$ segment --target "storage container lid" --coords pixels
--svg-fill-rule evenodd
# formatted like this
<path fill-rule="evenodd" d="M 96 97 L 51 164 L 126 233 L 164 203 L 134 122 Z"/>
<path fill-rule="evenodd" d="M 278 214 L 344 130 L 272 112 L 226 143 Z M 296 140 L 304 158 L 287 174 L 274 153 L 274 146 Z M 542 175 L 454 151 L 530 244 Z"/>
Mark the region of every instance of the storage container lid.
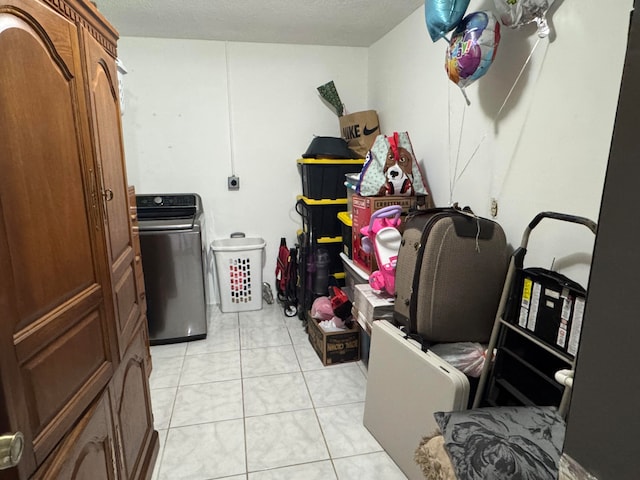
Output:
<path fill-rule="evenodd" d="M 312 140 L 306 152 L 301 156 L 304 158 L 323 158 L 346 159 L 356 159 L 361 156 L 349 148 L 346 140 L 340 137 L 335 137 L 315 136 Z"/>
<path fill-rule="evenodd" d="M 317 244 L 342 243 L 342 236 L 330 237 L 325 237 L 327 236 L 323 237 L 320 237 L 314 240 Z M 304 230 L 300 229 L 298 229 L 296 233 L 298 237 L 304 233 Z"/>
<path fill-rule="evenodd" d="M 344 165 L 348 164 L 363 165 L 364 163 L 364 159 L 339 159 L 323 158 L 311 159 L 305 158 L 301 158 L 297 160 L 297 164 L 318 165 Z M 359 176 L 359 173 L 355 173 L 354 175 Z"/>
<path fill-rule="evenodd" d="M 310 199 L 307 197 L 302 195 L 298 195 L 296 200 L 302 200 L 305 204 L 314 206 L 319 205 L 334 205 L 347 204 L 347 198 L 335 199 Z"/>
<path fill-rule="evenodd" d="M 337 215 L 338 220 L 348 227 L 352 227 L 352 218 L 350 213 L 348 212 L 339 212 Z"/>

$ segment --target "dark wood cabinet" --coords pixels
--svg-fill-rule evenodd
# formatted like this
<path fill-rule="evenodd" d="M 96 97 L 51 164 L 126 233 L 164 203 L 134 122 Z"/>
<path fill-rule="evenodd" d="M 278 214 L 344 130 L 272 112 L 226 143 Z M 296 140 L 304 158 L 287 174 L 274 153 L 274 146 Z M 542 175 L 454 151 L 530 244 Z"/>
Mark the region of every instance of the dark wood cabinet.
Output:
<path fill-rule="evenodd" d="M 55 478 L 150 478 L 158 445 L 157 434 L 153 429 L 148 380 L 150 362 L 144 300 L 137 277 L 140 260 L 136 252 L 130 215 L 122 142 L 115 61 L 117 34 L 94 7 L 83 0 L 8 0 L 0 6 L 0 106 L 0 273 L 0 433 L 21 431 L 26 443 L 19 466 L 0 472 L 0 479 Z"/>
<path fill-rule="evenodd" d="M 58 479 L 79 480 L 83 479 L 114 480 L 119 478 L 115 447 L 116 443 L 113 427 L 112 409 L 107 389 L 81 418 L 71 432 L 65 438 L 59 447 L 38 470 L 33 479 Z"/>

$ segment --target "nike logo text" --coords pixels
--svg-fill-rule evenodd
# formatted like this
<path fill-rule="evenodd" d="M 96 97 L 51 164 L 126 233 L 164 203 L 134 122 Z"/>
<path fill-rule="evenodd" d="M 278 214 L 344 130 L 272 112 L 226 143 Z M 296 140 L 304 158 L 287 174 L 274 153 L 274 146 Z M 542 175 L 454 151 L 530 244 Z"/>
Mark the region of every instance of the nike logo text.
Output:
<path fill-rule="evenodd" d="M 349 140 L 360 137 L 360 126 L 356 124 L 354 125 L 347 126 L 342 128 L 342 137 L 347 140 Z"/>
<path fill-rule="evenodd" d="M 379 129 L 379 125 L 377 125 L 373 128 L 372 129 L 368 129 L 365 124 L 365 126 L 363 132 L 364 136 L 367 136 L 372 134 L 378 130 Z"/>

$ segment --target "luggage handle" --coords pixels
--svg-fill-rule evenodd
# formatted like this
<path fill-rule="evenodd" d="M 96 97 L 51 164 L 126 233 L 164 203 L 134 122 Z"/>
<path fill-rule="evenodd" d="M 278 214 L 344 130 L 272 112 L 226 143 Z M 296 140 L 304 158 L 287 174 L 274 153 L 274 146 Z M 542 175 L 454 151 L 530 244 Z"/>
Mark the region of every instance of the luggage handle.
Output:
<path fill-rule="evenodd" d="M 443 212 L 456 213 L 466 215 L 474 218 L 478 217 L 472 210 L 469 206 L 459 207 L 458 203 L 454 203 L 454 204 L 448 207 L 433 207 L 425 209 L 413 208 L 410 209 L 407 216 L 407 219 L 417 216 L 428 214 L 445 213 Z"/>

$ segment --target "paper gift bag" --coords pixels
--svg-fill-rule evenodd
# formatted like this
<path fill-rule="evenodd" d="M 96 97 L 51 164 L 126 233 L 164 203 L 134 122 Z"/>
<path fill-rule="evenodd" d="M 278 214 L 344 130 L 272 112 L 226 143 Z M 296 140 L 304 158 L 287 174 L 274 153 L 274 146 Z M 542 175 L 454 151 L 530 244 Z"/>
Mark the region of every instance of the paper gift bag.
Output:
<path fill-rule="evenodd" d="M 374 110 L 367 110 L 344 115 L 339 117 L 339 122 L 341 135 L 347 142 L 349 148 L 364 158 L 375 141 L 376 136 L 380 134 L 380 127 L 377 112 Z"/>

